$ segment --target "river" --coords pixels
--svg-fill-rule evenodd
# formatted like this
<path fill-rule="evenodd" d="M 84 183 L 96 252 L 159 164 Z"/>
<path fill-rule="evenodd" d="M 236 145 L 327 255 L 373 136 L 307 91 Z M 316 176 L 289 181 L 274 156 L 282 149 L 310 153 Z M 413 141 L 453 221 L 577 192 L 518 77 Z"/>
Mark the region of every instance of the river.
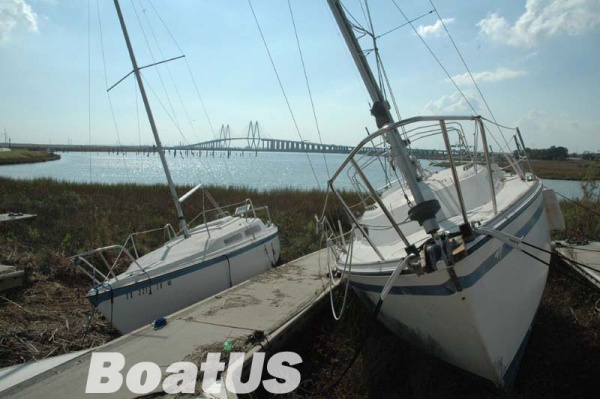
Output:
<path fill-rule="evenodd" d="M 329 177 L 347 156 L 342 154 L 316 154 L 261 152 L 257 154 L 249 152 L 235 152 L 228 158 L 226 152 L 216 152 L 214 157 L 204 152 L 199 158 L 196 151 L 195 156 L 168 154 L 168 160 L 174 182 L 181 185 L 194 185 L 201 182 L 207 185 L 230 186 L 246 186 L 261 190 L 284 188 L 308 189 L 325 188 Z M 158 154 L 126 153 L 121 154 L 107 153 L 81 153 L 67 152 L 61 154 L 61 160 L 43 163 L 0 166 L 0 176 L 21 179 L 52 178 L 60 181 L 79 182 L 90 182 L 106 184 L 133 183 L 140 184 L 164 184 L 166 181 Z M 575 198 L 583 196 L 580 181 L 544 179 L 544 184 L 566 197 Z M 349 188 L 350 182 L 341 180 L 341 186 Z M 421 161 L 424 167 L 430 166 L 428 161 Z"/>

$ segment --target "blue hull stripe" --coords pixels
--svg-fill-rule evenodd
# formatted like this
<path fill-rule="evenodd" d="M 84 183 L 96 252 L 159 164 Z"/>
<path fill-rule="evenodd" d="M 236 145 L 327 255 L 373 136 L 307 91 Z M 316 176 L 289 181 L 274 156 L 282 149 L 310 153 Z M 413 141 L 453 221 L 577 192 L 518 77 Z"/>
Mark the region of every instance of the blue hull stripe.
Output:
<path fill-rule="evenodd" d="M 472 287 L 488 272 L 514 249 L 504 243 L 500 250 L 500 256 L 495 253 L 490 256 L 486 259 L 473 271 L 468 275 L 459 277 L 459 282 L 463 289 Z M 437 296 L 449 296 L 456 292 L 454 285 L 449 278 L 445 283 L 437 285 L 419 286 L 395 286 L 391 288 L 390 294 L 395 295 L 414 295 Z M 541 204 L 530 219 L 527 222 L 515 235 L 519 237 L 524 237 L 530 232 L 538 221 L 543 212 L 543 204 Z M 370 292 L 379 293 L 383 290 L 383 286 L 354 282 L 350 282 L 353 286 L 363 291 Z M 469 249 L 471 255 L 475 249 L 481 248 L 492 237 L 488 237 L 488 239 L 482 240 Z M 502 225 L 501 227 L 505 226 L 523 213 L 521 212 Z M 522 208 L 526 209 L 527 205 Z"/>
<path fill-rule="evenodd" d="M 161 283 L 210 267 L 219 263 L 240 255 L 248 251 L 260 246 L 277 237 L 278 232 L 247 247 L 241 248 L 226 255 L 222 255 L 204 262 L 179 269 L 148 279 L 140 281 L 121 287 L 109 290 L 99 294 L 91 292 L 98 290 L 93 288 L 87 296 L 94 306 L 97 306 L 104 301 L 136 291 L 145 288 L 150 287 L 154 284 Z M 97 288 L 106 287 L 111 287 L 106 283 Z"/>

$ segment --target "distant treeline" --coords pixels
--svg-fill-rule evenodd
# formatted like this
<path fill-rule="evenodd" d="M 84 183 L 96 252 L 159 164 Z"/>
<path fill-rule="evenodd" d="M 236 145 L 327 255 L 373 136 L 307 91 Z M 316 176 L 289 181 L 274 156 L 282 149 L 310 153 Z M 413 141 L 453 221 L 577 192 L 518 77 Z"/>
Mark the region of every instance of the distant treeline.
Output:
<path fill-rule="evenodd" d="M 550 148 L 542 149 L 538 149 L 526 148 L 526 152 L 527 156 L 531 159 L 548 160 L 565 160 L 569 157 L 569 153 L 567 147 L 557 146 L 551 146 Z"/>

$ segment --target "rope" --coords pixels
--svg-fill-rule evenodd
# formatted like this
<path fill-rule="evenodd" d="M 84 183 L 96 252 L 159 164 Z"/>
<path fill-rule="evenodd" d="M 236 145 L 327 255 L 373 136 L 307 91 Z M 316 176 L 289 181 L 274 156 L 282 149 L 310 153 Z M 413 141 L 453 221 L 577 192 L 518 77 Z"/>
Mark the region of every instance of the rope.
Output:
<path fill-rule="evenodd" d="M 343 301 L 342 304 L 339 315 L 337 314 L 334 306 L 333 291 L 333 274 L 330 265 L 330 251 L 328 247 L 327 254 L 327 263 L 329 278 L 329 282 L 330 290 L 329 292 L 331 308 L 333 318 L 338 322 L 341 318 L 346 306 L 347 297 L 350 284 L 350 275 L 351 271 L 354 241 L 351 233 L 350 238 L 350 243 L 344 269 L 347 271 L 346 276 L 346 283 Z"/>
<path fill-rule="evenodd" d="M 261 37 L 262 41 L 267 53 L 278 82 L 286 103 L 298 135 L 301 141 L 304 141 L 300 131 L 299 126 L 296 119 L 281 80 L 265 38 L 258 20 L 252 4 L 251 0 L 247 0 L 249 5 L 255 22 Z M 319 188 L 321 190 L 321 186 L 313 165 L 307 152 L 305 152 L 306 155 L 313 174 Z"/>
<path fill-rule="evenodd" d="M 550 255 L 554 255 L 577 266 L 597 272 L 599 271 L 591 267 L 582 263 L 576 261 L 563 255 L 558 252 L 552 252 L 540 247 L 522 240 L 515 237 L 519 240 L 519 244 L 523 244 L 529 247 L 533 248 Z M 531 258 L 535 259 L 544 264 L 551 267 L 551 263 L 545 261 L 519 247 L 514 244 L 513 248 L 520 251 Z M 497 239 L 502 242 L 499 238 L 489 234 L 487 234 L 489 237 Z M 485 232 L 479 232 L 482 234 L 486 234 Z M 504 243 L 505 246 L 509 244 Z"/>
<path fill-rule="evenodd" d="M 91 323 L 93 319 L 96 310 L 96 306 L 92 305 L 92 309 L 88 318 L 88 321 L 85 329 L 81 339 L 80 341 L 80 345 L 84 345 L 83 344 L 91 326 Z M 98 291 L 96 287 L 96 294 L 98 294 Z"/>

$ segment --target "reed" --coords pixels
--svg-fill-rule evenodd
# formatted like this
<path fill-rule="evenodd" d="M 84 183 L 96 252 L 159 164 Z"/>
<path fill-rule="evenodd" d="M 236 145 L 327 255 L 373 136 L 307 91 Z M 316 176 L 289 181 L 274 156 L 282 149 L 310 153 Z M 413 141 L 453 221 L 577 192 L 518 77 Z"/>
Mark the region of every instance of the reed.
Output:
<path fill-rule="evenodd" d="M 85 294 L 90 287 L 89 279 L 76 271 L 67 258 L 72 255 L 94 248 L 124 242 L 130 233 L 162 227 L 167 223 L 177 226 L 177 220 L 168 189 L 165 185 L 146 186 L 131 184 L 108 185 L 67 183 L 46 179 L 23 181 L 0 178 L 0 212 L 17 211 L 39 215 L 34 220 L 0 225 L 0 263 L 25 268 L 30 279 L 24 288 L 0 294 L 6 298 L 0 298 L 0 367 L 16 364 L 101 344 L 119 335 L 99 316 L 94 317 L 86 342 L 80 340 L 86 327 L 90 310 Z M 322 191 L 302 191 L 291 188 L 266 191 L 259 191 L 243 187 L 211 187 L 210 192 L 219 204 L 239 203 L 250 197 L 255 205 L 268 205 L 273 223 L 279 226 L 282 250 L 279 264 L 286 263 L 320 248 L 314 215 L 321 215 L 326 196 Z M 203 210 L 202 195 L 193 197 L 184 203 L 184 212 L 191 218 Z M 147 251 L 161 241 L 162 236 L 156 235 L 145 240 L 140 252 Z M 330 200 L 329 212 L 343 214 Z M 184 193 L 191 187 L 178 187 L 179 195 Z"/>
<path fill-rule="evenodd" d="M 591 160 L 530 160 L 531 167 L 535 175 L 542 179 L 569 180 L 600 180 L 600 162 Z M 434 164 L 434 166 L 448 168 L 450 165 L 449 161 L 443 160 Z M 507 167 L 507 163 L 501 160 L 499 164 L 502 168 Z M 464 160 L 463 162 L 456 162 L 457 165 L 467 164 Z M 527 164 L 525 169 L 529 171 Z"/>
<path fill-rule="evenodd" d="M 17 211 L 39 214 L 35 220 L 0 225 L 0 262 L 28 269 L 28 282 L 24 288 L 1 293 L 0 304 L 0 367 L 12 365 L 101 344 L 119 335 L 96 313 L 85 340 L 80 340 L 88 322 L 90 307 L 85 297 L 90 282 L 75 271 L 66 258 L 82 250 L 123 241 L 129 233 L 177 223 L 166 186 L 76 184 L 46 180 L 22 181 L 0 178 L 0 212 Z M 593 397 L 597 392 L 596 370 L 600 369 L 600 314 L 597 309 L 599 294 L 562 265 L 551 267 L 547 285 L 514 388 L 508 396 L 533 398 L 564 397 Z M 469 376 L 403 341 L 377 323 L 356 363 L 337 387 L 319 397 L 338 398 L 392 397 L 413 398 L 497 398 L 499 393 Z M 361 341 L 372 312 L 350 291 L 349 305 L 341 322 L 333 322 L 327 303 L 304 330 L 289 339 L 286 349 L 301 353 L 303 384 L 288 398 L 315 397 L 314 393 L 330 385 L 350 361 Z M 319 238 L 315 233 L 314 214 L 321 215 L 326 197 L 325 192 L 288 189 L 260 191 L 242 187 L 216 188 L 209 190 L 219 203 L 239 202 L 251 197 L 256 205 L 269 205 L 274 222 L 279 226 L 282 245 L 281 262 L 286 262 L 320 248 Z M 599 224 L 570 203 L 562 202 L 569 231 L 583 231 L 587 235 Z M 201 200 L 191 201 L 185 204 L 186 214 L 193 215 L 202 209 Z M 331 215 L 344 215 L 334 204 L 338 201 L 329 201 L 327 212 Z M 589 206 L 600 212 L 598 201 L 591 198 Z M 338 308 L 343 298 L 336 292 L 335 303 Z M 180 195 L 188 188 L 179 187 Z M 589 219 L 589 227 L 582 226 Z M 263 397 L 259 392 L 252 397 Z"/>

